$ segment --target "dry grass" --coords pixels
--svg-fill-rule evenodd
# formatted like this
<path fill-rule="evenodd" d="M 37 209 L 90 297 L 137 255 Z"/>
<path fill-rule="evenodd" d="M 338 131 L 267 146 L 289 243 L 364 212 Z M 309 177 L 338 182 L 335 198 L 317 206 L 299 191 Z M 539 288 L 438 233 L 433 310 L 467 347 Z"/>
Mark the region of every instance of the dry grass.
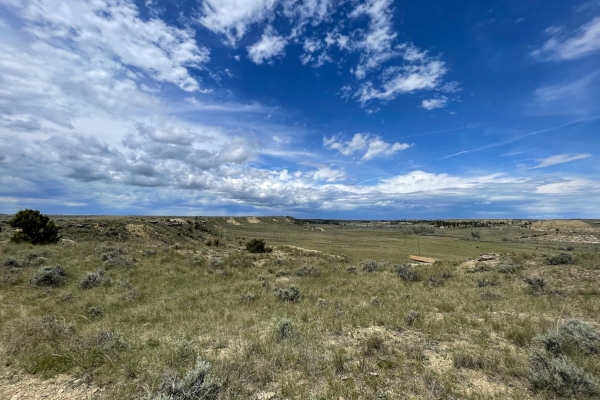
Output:
<path fill-rule="evenodd" d="M 225 219 L 62 218 L 69 241 L 53 246 L 38 247 L 0 243 L 0 356 L 7 365 L 46 377 L 67 374 L 102 387 L 109 398 L 183 398 L 187 392 L 208 393 L 215 398 L 345 398 L 553 398 L 557 393 L 541 390 L 530 383 L 531 349 L 542 335 L 557 330 L 566 320 L 579 319 L 597 329 L 600 294 L 596 289 L 600 269 L 592 249 L 578 249 L 574 265 L 547 266 L 547 258 L 562 252 L 550 245 L 545 254 L 528 244 L 503 243 L 501 237 L 519 232 L 478 229 L 483 239 L 496 237 L 497 241 L 464 241 L 470 230 L 443 232 L 449 236 L 408 236 L 390 228 L 374 229 L 326 226 L 325 232 L 294 224 L 283 218 L 237 219 L 238 226 Z M 63 267 L 67 278 L 60 286 L 38 286 L 29 282 L 39 269 L 38 258 L 46 265 Z M 598 379 L 600 356 L 593 352 L 572 355 L 573 369 Z M 402 267 L 418 242 L 423 254 L 442 260 L 432 265 Z M 242 245 L 253 238 L 264 238 L 274 252 L 250 255 Z M 501 253 L 501 261 L 463 263 L 466 259 L 486 252 Z M 543 289 L 536 289 L 534 277 L 543 279 Z M 218 238 L 219 246 L 204 244 Z M 4 228 L 0 241 L 10 233 Z"/>

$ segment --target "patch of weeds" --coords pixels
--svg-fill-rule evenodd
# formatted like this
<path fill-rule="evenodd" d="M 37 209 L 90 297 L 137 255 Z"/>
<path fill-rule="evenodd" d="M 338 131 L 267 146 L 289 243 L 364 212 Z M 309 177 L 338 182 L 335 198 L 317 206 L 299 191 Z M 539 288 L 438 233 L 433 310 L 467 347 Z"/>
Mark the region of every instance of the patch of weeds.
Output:
<path fill-rule="evenodd" d="M 439 287 L 444 285 L 445 281 L 451 278 L 451 274 L 447 271 L 443 271 L 443 272 L 437 274 L 431 275 L 428 279 L 429 284 L 434 287 Z"/>
<path fill-rule="evenodd" d="M 89 306 L 87 310 L 87 314 L 92 318 L 96 318 L 100 317 L 104 314 L 104 310 L 102 308 L 95 306 Z"/>
<path fill-rule="evenodd" d="M 517 264 L 504 264 L 506 265 L 501 265 L 497 267 L 497 271 L 500 273 L 507 274 L 515 274 L 520 270 L 522 269 L 522 266 Z"/>
<path fill-rule="evenodd" d="M 405 316 L 405 321 L 408 327 L 413 326 L 416 321 L 416 320 L 420 318 L 420 314 L 418 311 L 412 310 Z"/>
<path fill-rule="evenodd" d="M 452 356 L 453 366 L 456 368 L 479 369 L 485 369 L 486 363 L 484 359 L 479 355 L 474 354 L 465 350 L 460 350 L 453 353 Z"/>
<path fill-rule="evenodd" d="M 290 338 L 294 333 L 294 328 L 293 321 L 288 318 L 281 318 L 278 322 L 275 328 L 275 336 L 277 341 L 279 342 L 286 339 Z"/>
<path fill-rule="evenodd" d="M 377 297 L 372 297 L 370 301 L 370 305 L 374 307 L 378 307 L 381 306 L 381 302 L 379 298 Z"/>
<path fill-rule="evenodd" d="M 198 358 L 193 369 L 186 372 L 184 376 L 179 376 L 173 373 L 167 373 L 163 381 L 162 387 L 159 393 L 154 396 L 152 400 L 194 400 L 199 399 L 212 400 L 217 398 L 222 386 L 210 374 L 211 364 L 199 358 Z"/>
<path fill-rule="evenodd" d="M 532 276 L 524 278 L 524 282 L 528 284 L 531 291 L 535 294 L 540 294 L 545 292 L 547 288 L 546 282 L 543 277 L 535 276 Z"/>
<path fill-rule="evenodd" d="M 68 275 L 62 266 L 49 266 L 47 267 L 43 267 L 38 270 L 30 280 L 31 283 L 40 286 L 57 286 L 61 285 L 65 282 Z"/>
<path fill-rule="evenodd" d="M 286 270 L 280 270 L 275 273 L 276 278 L 277 277 L 285 277 L 290 276 L 290 272 Z"/>
<path fill-rule="evenodd" d="M 189 263 L 191 266 L 200 267 L 206 265 L 206 259 L 202 256 L 197 254 L 192 257 Z"/>
<path fill-rule="evenodd" d="M 477 280 L 477 284 L 479 288 L 491 286 L 497 286 L 499 282 L 495 279 L 482 278 L 478 278 Z"/>
<path fill-rule="evenodd" d="M 278 299 L 283 302 L 293 302 L 293 303 L 301 301 L 301 293 L 299 287 L 296 285 L 291 285 L 284 288 L 278 288 L 275 290 L 275 294 Z"/>
<path fill-rule="evenodd" d="M 108 330 L 101 330 L 94 336 L 92 340 L 93 344 L 105 351 L 108 350 L 112 350 L 123 351 L 128 349 L 130 345 L 122 336 L 115 332 Z"/>
<path fill-rule="evenodd" d="M 252 302 L 256 300 L 256 296 L 253 292 L 249 292 L 241 296 L 240 300 L 242 301 L 240 302 Z"/>
<path fill-rule="evenodd" d="M 561 265 L 574 264 L 575 262 L 573 256 L 567 253 L 562 253 L 558 255 L 551 257 L 548 258 L 547 261 L 549 265 Z"/>
<path fill-rule="evenodd" d="M 469 269 L 465 272 L 470 273 L 487 272 L 491 270 L 491 268 L 485 263 L 479 263 L 474 267 Z"/>
<path fill-rule="evenodd" d="M 500 294 L 488 291 L 487 291 L 480 293 L 480 297 L 482 301 L 497 301 L 501 300 L 502 296 Z"/>
<path fill-rule="evenodd" d="M 132 266 L 135 260 L 126 258 L 123 257 L 124 252 L 121 248 L 117 248 L 113 250 L 105 253 L 101 253 L 100 258 L 104 262 L 106 266 L 111 267 L 120 268 L 124 268 Z"/>
<path fill-rule="evenodd" d="M 7 273 L 3 279 L 3 282 L 9 285 L 17 285 L 23 282 L 23 278 L 20 269 L 15 267 L 11 267 L 8 274 Z"/>
<path fill-rule="evenodd" d="M 70 292 L 62 292 L 59 296 L 59 301 L 64 302 L 69 301 L 73 299 L 73 294 Z"/>
<path fill-rule="evenodd" d="M 317 301 L 317 303 L 318 307 L 322 308 L 326 308 L 330 305 L 329 304 L 326 300 L 322 298 L 318 298 Z"/>
<path fill-rule="evenodd" d="M 396 265 L 394 268 L 396 273 L 398 277 L 405 281 L 410 282 L 416 282 L 421 280 L 421 277 L 419 271 L 410 265 L 403 264 L 405 265 Z"/>
<path fill-rule="evenodd" d="M 318 267 L 312 266 L 303 266 L 295 271 L 295 275 L 299 277 L 311 277 L 316 278 L 321 277 L 322 273 L 322 272 Z"/>
<path fill-rule="evenodd" d="M 346 271 L 351 274 L 357 274 L 357 272 L 358 272 L 356 267 L 352 266 L 346 268 Z"/>
<path fill-rule="evenodd" d="M 381 336 L 377 335 L 372 335 L 367 338 L 364 343 L 363 347 L 363 351 L 365 355 L 373 355 L 377 352 L 383 350 L 384 346 L 384 340 Z"/>
<path fill-rule="evenodd" d="M 346 355 L 345 351 L 342 347 L 341 349 L 337 349 L 333 352 L 332 363 L 335 373 L 340 374 L 346 372 L 345 361 L 346 363 Z"/>

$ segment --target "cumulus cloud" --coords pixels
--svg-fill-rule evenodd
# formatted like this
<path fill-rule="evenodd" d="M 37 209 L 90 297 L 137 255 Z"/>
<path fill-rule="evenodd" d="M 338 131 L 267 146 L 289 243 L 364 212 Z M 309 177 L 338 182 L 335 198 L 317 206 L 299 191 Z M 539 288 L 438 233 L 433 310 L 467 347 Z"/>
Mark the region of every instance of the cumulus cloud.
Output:
<path fill-rule="evenodd" d="M 199 21 L 202 25 L 214 32 L 222 34 L 226 36 L 228 43 L 233 45 L 245 35 L 249 25 L 262 21 L 273 9 L 278 0 L 204 0 L 202 4 L 202 14 Z"/>
<path fill-rule="evenodd" d="M 595 17 L 593 20 L 583 25 L 573 32 L 567 33 L 561 29 L 549 29 L 546 32 L 550 37 L 541 48 L 537 49 L 530 54 L 534 57 L 543 60 L 550 60 L 555 61 L 579 59 L 600 51 L 600 17 Z"/>
<path fill-rule="evenodd" d="M 588 158 L 592 156 L 591 154 L 587 153 L 580 154 L 561 154 L 549 157 L 542 159 L 538 159 L 538 165 L 535 166 L 535 168 L 542 168 L 573 161 Z"/>
<path fill-rule="evenodd" d="M 434 110 L 432 109 L 442 108 L 446 107 L 448 99 L 444 96 L 441 97 L 432 99 L 427 99 L 422 101 L 422 108 L 424 108 L 428 110 Z"/>
<path fill-rule="evenodd" d="M 323 167 L 312 173 L 313 180 L 322 180 L 328 182 L 332 182 L 341 181 L 346 179 L 346 173 L 344 169 L 337 169 L 329 167 Z"/>
<path fill-rule="evenodd" d="M 268 26 L 265 30 L 259 41 L 247 48 L 248 52 L 248 56 L 255 64 L 261 64 L 266 61 L 270 61 L 273 58 L 284 54 L 284 51 L 287 41 L 284 37 L 278 35 L 272 27 Z"/>
<path fill-rule="evenodd" d="M 381 137 L 367 134 L 356 133 L 350 141 L 341 141 L 338 136 L 333 136 L 329 138 L 325 137 L 323 139 L 323 146 L 328 149 L 336 150 L 341 154 L 347 156 L 354 154 L 355 152 L 367 150 L 361 158 L 364 162 L 370 160 L 378 156 L 390 156 L 399 151 L 404 150 L 410 147 L 407 143 L 395 143 L 393 144 L 385 142 Z"/>

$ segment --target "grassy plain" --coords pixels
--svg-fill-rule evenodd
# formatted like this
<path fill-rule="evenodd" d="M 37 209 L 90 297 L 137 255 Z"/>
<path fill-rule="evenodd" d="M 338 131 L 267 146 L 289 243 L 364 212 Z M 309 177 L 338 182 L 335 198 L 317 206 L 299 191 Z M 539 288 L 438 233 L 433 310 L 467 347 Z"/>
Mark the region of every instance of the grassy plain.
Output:
<path fill-rule="evenodd" d="M 427 235 L 405 234 L 407 225 L 378 222 L 347 222 L 340 224 L 297 224 L 291 218 L 69 217 L 56 216 L 64 237 L 60 244 L 42 247 L 8 242 L 12 230 L 5 223 L 0 234 L 0 357 L 5 365 L 46 378 L 65 373 L 73 377 L 74 384 L 93 383 L 104 388 L 105 398 L 190 399 L 194 398 L 325 399 L 413 398 L 418 399 L 457 398 L 477 399 L 594 397 L 600 375 L 600 355 L 594 350 L 556 353 L 556 360 L 570 364 L 578 380 L 568 389 L 536 384 L 539 371 L 532 352 L 544 345 L 535 336 L 560 331 L 570 320 L 580 320 L 597 330 L 600 325 L 600 264 L 592 238 L 600 234 L 591 224 L 591 231 L 571 233 L 564 229 L 560 233 L 573 236 L 578 243 L 555 241 L 556 231 L 535 231 L 519 222 L 487 228 L 446 228 Z M 67 280 L 57 285 L 36 285 L 30 280 L 41 267 L 61 265 Z M 242 245 L 252 238 L 263 238 L 274 252 L 250 255 Z M 431 265 L 396 268 L 411 262 L 406 256 L 419 254 L 439 260 Z M 203 370 L 198 390 L 186 389 L 186 372 Z M 575 264 L 549 265 L 548 258 L 563 252 L 574 257 Z M 276 296 L 295 286 L 299 289 L 299 298 Z M 489 260 L 476 261 L 482 253 L 498 253 Z"/>

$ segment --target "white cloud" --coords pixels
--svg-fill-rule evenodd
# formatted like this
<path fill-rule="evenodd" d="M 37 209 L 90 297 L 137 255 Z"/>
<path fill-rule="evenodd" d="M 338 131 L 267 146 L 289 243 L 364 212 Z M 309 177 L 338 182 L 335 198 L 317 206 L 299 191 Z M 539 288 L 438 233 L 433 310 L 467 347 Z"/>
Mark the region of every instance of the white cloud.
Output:
<path fill-rule="evenodd" d="M 324 137 L 323 140 L 324 147 L 328 149 L 336 150 L 341 154 L 347 156 L 351 155 L 358 151 L 367 150 L 361 158 L 364 162 L 370 160 L 378 156 L 389 156 L 399 151 L 404 150 L 410 147 L 407 143 L 397 143 L 391 144 L 384 141 L 378 136 L 373 136 L 369 134 L 364 134 L 358 133 L 353 136 L 352 140 L 343 142 L 338 137 L 334 136 L 330 138 Z"/>
<path fill-rule="evenodd" d="M 247 48 L 249 58 L 257 64 L 262 64 L 263 62 L 271 60 L 273 58 L 284 54 L 284 51 L 287 41 L 284 37 L 278 35 L 270 25 L 265 30 L 259 41 Z"/>
<path fill-rule="evenodd" d="M 199 20 L 202 25 L 214 32 L 222 34 L 226 36 L 228 42 L 233 45 L 245 35 L 249 25 L 259 22 L 265 19 L 273 10 L 278 1 L 276 0 L 203 0 L 202 7 L 202 15 Z"/>
<path fill-rule="evenodd" d="M 399 94 L 410 93 L 419 90 L 433 90 L 439 85 L 443 76 L 448 72 L 444 62 L 437 60 L 428 60 L 425 64 L 419 65 L 412 65 L 396 68 L 391 68 L 386 71 L 383 76 L 384 82 L 381 89 L 374 88 L 372 82 L 366 82 L 353 96 L 358 98 L 360 102 L 364 104 L 369 101 L 375 99 L 386 101 L 396 98 Z"/>
<path fill-rule="evenodd" d="M 407 149 L 411 146 L 405 143 L 396 143 L 392 144 L 384 142 L 380 137 L 376 137 L 369 141 L 369 146 L 367 151 L 362 158 L 362 160 L 367 161 L 381 155 L 390 156 L 399 151 Z"/>
<path fill-rule="evenodd" d="M 533 102 L 527 105 L 526 112 L 539 115 L 551 115 L 562 114 L 584 116 L 597 114 L 598 110 L 598 105 L 595 100 L 597 96 L 596 94 L 600 87 L 600 83 L 597 72 L 591 73 L 574 79 L 542 86 L 535 90 L 533 94 L 534 97 Z"/>
<path fill-rule="evenodd" d="M 581 195 L 585 192 L 591 194 L 598 191 L 599 186 L 598 182 L 594 182 L 584 178 L 567 178 L 567 179 L 557 182 L 541 185 L 535 188 L 535 193 L 539 194 L 548 195 L 575 194 Z"/>
<path fill-rule="evenodd" d="M 357 79 L 363 79 L 369 71 L 378 67 L 384 62 L 398 55 L 398 52 L 392 48 L 393 43 L 398 35 L 393 31 L 392 8 L 393 0 L 368 0 L 356 7 L 349 15 L 352 18 L 358 18 L 362 16 L 368 16 L 369 20 L 369 29 L 359 40 L 354 42 L 353 46 L 362 51 L 360 61 L 354 72 Z"/>
<path fill-rule="evenodd" d="M 592 155 L 588 153 L 584 153 L 580 154 L 563 154 L 557 155 L 542 159 L 538 159 L 538 165 L 535 166 L 535 168 L 541 168 L 555 165 L 560 164 L 591 157 Z"/>
<path fill-rule="evenodd" d="M 346 173 L 344 169 L 336 169 L 329 167 L 323 167 L 312 173 L 313 180 L 322 180 L 328 182 L 332 182 L 341 181 L 346 179 Z"/>
<path fill-rule="evenodd" d="M 448 100 L 448 98 L 444 96 L 440 96 L 442 97 L 431 99 L 427 99 L 422 101 L 422 108 L 424 108 L 428 110 L 434 110 L 432 109 L 442 108 L 446 107 Z"/>
<path fill-rule="evenodd" d="M 28 0 L 0 0 L 3 3 L 19 13 L 27 22 L 27 30 L 41 41 L 56 44 L 65 51 L 75 49 L 89 60 L 97 62 L 97 53 L 101 53 L 112 58 L 123 66 L 138 68 L 156 80 L 172 83 L 187 91 L 194 91 L 200 89 L 199 82 L 189 74 L 187 68 L 201 68 L 209 59 L 209 50 L 197 45 L 192 31 L 173 27 L 158 19 L 142 20 L 135 5 L 129 1 L 85 0 L 70 2 L 59 0 L 36 1 Z"/>
<path fill-rule="evenodd" d="M 563 29 L 550 29 L 545 32 L 551 36 L 541 48 L 536 50 L 531 53 L 533 57 L 544 60 L 571 60 L 585 57 L 600 50 L 600 17 L 596 17 L 591 21 L 583 25 L 569 35 L 565 35 Z"/>

